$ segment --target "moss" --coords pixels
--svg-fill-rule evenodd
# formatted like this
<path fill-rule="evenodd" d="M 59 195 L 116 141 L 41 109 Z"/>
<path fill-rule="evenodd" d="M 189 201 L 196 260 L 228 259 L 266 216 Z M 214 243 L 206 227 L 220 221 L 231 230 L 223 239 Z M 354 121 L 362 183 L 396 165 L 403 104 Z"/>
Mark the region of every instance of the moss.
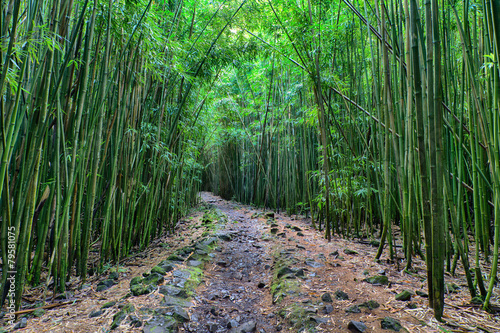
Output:
<path fill-rule="evenodd" d="M 315 327 L 319 324 L 313 319 L 315 318 L 317 309 L 314 305 L 306 305 L 298 303 L 294 303 L 289 305 L 280 311 L 279 315 L 286 320 L 295 332 L 314 332 L 316 331 Z"/>

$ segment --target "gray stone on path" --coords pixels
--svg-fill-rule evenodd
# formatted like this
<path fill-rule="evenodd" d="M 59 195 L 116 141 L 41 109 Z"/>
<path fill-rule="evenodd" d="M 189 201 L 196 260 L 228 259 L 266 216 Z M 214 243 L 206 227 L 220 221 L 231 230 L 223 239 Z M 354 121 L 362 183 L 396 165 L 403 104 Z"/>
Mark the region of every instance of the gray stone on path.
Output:
<path fill-rule="evenodd" d="M 350 321 L 348 325 L 348 329 L 353 332 L 364 332 L 367 328 L 367 327 L 363 322 L 355 321 Z"/>

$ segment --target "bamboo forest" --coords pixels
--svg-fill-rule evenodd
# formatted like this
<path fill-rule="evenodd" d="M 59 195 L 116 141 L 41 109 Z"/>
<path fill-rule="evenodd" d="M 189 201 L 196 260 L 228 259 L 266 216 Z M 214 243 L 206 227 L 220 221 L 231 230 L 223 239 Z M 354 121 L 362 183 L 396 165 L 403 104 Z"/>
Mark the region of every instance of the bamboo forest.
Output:
<path fill-rule="evenodd" d="M 52 332 L 347 332 L 500 332 L 500 288 L 498 276 L 500 226 L 500 0 L 1 0 L 0 31 L 0 123 L 1 331 Z"/>

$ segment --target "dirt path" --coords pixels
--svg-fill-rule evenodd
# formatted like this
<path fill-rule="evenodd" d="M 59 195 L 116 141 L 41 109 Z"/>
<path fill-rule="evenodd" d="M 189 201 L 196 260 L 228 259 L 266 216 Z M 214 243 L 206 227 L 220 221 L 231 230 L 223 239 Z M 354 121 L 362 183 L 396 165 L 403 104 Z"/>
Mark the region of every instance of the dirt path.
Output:
<path fill-rule="evenodd" d="M 175 332 L 309 332 L 387 332 L 393 328 L 415 332 L 441 332 L 440 326 L 451 332 L 474 331 L 478 326 L 487 332 L 500 332 L 499 319 L 467 304 L 468 296 L 463 279 L 447 277 L 447 282 L 459 287 L 446 296 L 446 325 L 436 323 L 427 305 L 424 263 L 415 258 L 412 275 L 402 272 L 402 266 L 384 259 L 378 262 L 373 261 L 377 249 L 366 240 L 358 242 L 337 238 L 328 243 L 310 224 L 310 219 L 264 211 L 222 199 L 209 193 L 201 193 L 201 205 L 188 216 L 180 221 L 175 235 L 168 235 L 156 240 L 149 248 L 124 260 L 105 275 L 95 277 L 88 283 L 82 285 L 77 278 L 71 281 L 72 290 L 59 300 L 47 299 L 50 303 L 65 302 L 63 306 L 28 314 L 19 332 L 141 332 L 152 333 Z M 35 305 L 41 296 L 39 288 L 27 292 L 25 299 Z M 409 292 L 398 300 L 396 296 L 405 290 Z M 14 327 L 5 327 L 10 332 Z"/>

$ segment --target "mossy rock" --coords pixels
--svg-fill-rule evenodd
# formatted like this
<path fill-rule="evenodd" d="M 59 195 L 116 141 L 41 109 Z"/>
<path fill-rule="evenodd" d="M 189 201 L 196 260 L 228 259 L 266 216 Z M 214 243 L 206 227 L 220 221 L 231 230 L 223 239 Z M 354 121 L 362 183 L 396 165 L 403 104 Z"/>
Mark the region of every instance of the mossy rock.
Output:
<path fill-rule="evenodd" d="M 131 293 L 135 296 L 137 296 L 151 293 L 151 292 L 155 291 L 157 287 L 153 285 L 149 284 L 146 285 L 141 283 L 139 284 L 135 284 L 130 287 Z"/>
<path fill-rule="evenodd" d="M 105 303 L 102 307 L 101 305 L 101 309 L 106 309 L 112 307 L 116 304 L 116 301 L 112 301 Z"/>
<path fill-rule="evenodd" d="M 150 275 L 142 280 L 142 283 L 150 285 L 158 285 L 162 283 L 163 283 L 164 279 L 163 275 L 157 274 L 159 273 L 153 273 L 153 271 Z"/>
<path fill-rule="evenodd" d="M 381 323 L 381 327 L 382 329 L 386 329 L 393 330 L 399 332 L 402 328 L 402 327 L 399 321 L 393 318 L 389 317 L 385 317 L 382 321 Z"/>
<path fill-rule="evenodd" d="M 384 275 L 376 275 L 378 276 L 369 277 L 364 279 L 365 282 L 375 285 L 388 285 L 389 281 L 388 282 L 388 277 Z"/>
<path fill-rule="evenodd" d="M 409 301 L 411 299 L 412 295 L 412 293 L 411 292 L 407 290 L 403 290 L 403 291 L 395 296 L 395 299 L 401 301 Z"/>
<path fill-rule="evenodd" d="M 134 277 L 130 282 L 130 286 L 136 285 L 141 283 L 142 278 L 138 276 Z"/>
<path fill-rule="evenodd" d="M 373 300 L 369 300 L 359 305 L 361 307 L 365 307 L 369 309 L 370 310 L 376 309 L 376 308 L 380 307 L 380 304 L 377 302 Z"/>
<path fill-rule="evenodd" d="M 116 314 L 113 317 L 113 321 L 111 325 L 111 330 L 112 330 L 116 329 L 127 315 L 135 310 L 134 306 L 131 304 L 127 304 Z"/>
<path fill-rule="evenodd" d="M 186 259 L 176 254 L 172 254 L 167 257 L 168 262 L 169 261 L 175 261 L 182 262 Z"/>
<path fill-rule="evenodd" d="M 166 270 L 166 269 L 160 266 L 156 266 L 151 269 L 151 273 L 156 273 L 161 275 L 165 275 L 167 271 Z"/>

